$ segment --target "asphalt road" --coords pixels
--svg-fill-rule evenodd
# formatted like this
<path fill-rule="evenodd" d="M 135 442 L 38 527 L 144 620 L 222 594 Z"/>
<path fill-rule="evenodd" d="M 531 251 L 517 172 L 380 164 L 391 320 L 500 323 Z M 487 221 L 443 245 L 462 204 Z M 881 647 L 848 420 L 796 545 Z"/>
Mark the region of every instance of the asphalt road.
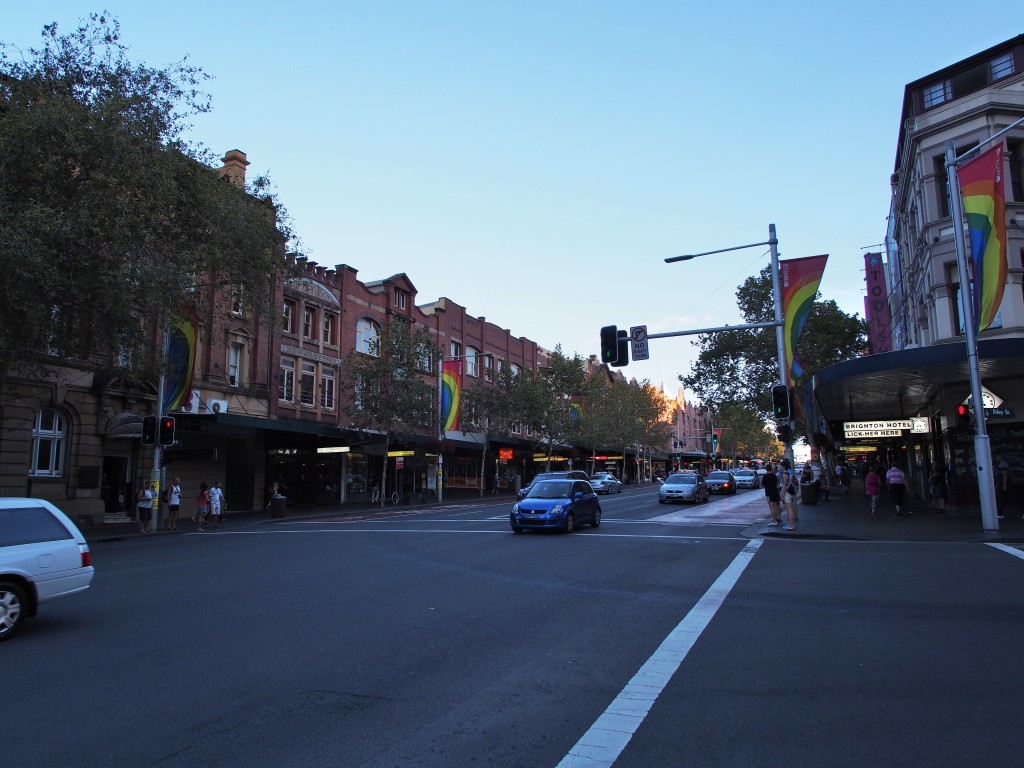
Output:
<path fill-rule="evenodd" d="M 694 507 L 659 506 L 650 487 L 602 498 L 603 524 L 570 535 L 510 532 L 506 504 L 484 503 L 332 520 L 285 520 L 209 532 L 102 542 L 92 546 L 97 575 L 88 594 L 48 606 L 0 651 L 4 766 L 219 766 L 500 767 L 579 766 L 1019 766 L 1024 760 L 1018 716 L 1024 670 L 1024 561 L 986 544 L 915 544 L 745 539 L 740 532 L 766 512 L 760 490 Z"/>

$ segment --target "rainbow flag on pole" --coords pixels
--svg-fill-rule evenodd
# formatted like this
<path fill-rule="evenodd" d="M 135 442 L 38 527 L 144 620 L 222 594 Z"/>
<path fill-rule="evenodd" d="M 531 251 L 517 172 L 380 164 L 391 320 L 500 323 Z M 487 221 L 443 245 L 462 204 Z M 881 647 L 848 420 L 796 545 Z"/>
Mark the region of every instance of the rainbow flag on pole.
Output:
<path fill-rule="evenodd" d="M 1007 277 L 1006 238 L 1006 221 L 1003 176 L 1003 146 L 1001 142 L 957 170 L 966 218 L 971 252 L 973 287 L 972 296 L 977 332 L 991 326 L 999 310 Z"/>
<path fill-rule="evenodd" d="M 780 261 L 783 322 L 785 353 L 785 369 L 786 383 L 791 385 L 795 378 L 803 375 L 803 369 L 796 354 L 796 345 L 813 305 L 828 257 L 823 255 Z"/>
<path fill-rule="evenodd" d="M 441 382 L 442 386 L 442 422 L 444 432 L 459 430 L 459 422 L 461 393 L 463 381 L 463 364 L 462 360 L 443 361 Z"/>
<path fill-rule="evenodd" d="M 197 346 L 197 326 L 192 311 L 183 309 L 180 313 L 173 316 L 168 331 L 168 340 L 165 383 L 165 397 L 163 407 L 163 413 L 179 410 L 191 397 Z"/>

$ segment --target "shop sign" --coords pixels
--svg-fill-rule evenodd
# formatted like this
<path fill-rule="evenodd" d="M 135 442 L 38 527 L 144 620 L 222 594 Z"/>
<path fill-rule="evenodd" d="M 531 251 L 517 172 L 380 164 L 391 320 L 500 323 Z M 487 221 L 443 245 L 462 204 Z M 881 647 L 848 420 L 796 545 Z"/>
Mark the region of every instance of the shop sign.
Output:
<path fill-rule="evenodd" d="M 498 454 L 499 460 L 513 460 L 513 449 L 509 448 L 500 448 Z"/>
<path fill-rule="evenodd" d="M 844 435 L 846 439 L 870 439 L 877 438 L 902 437 L 904 431 L 900 429 L 873 429 L 853 430 L 847 429 L 844 430 Z"/>
<path fill-rule="evenodd" d="M 387 458 L 400 457 L 404 457 L 408 456 L 410 457 L 415 455 L 415 451 L 411 450 L 403 450 L 399 451 L 387 451 Z"/>

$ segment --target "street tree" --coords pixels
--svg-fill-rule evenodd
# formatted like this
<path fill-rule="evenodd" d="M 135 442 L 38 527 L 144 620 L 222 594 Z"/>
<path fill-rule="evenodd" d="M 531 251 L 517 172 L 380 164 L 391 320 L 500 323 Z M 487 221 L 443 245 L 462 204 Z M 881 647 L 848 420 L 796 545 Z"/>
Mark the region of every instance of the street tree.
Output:
<path fill-rule="evenodd" d="M 208 75 L 185 59 L 161 69 L 130 62 L 116 19 L 94 13 L 73 32 L 61 35 L 56 23 L 43 27 L 41 47 L 24 50 L 8 42 L 0 42 L 0 290 L 6 299 L 0 306 L 0 381 L 13 367 L 50 356 L 105 361 L 112 366 L 130 364 L 133 374 L 152 374 L 160 358 L 153 350 L 157 327 L 167 311 L 199 302 L 196 286 L 232 283 L 254 313 L 276 311 L 269 288 L 283 267 L 283 255 L 292 234 L 265 176 L 251 178 L 242 189 L 219 178 L 211 151 L 184 139 L 189 119 L 212 108 L 201 88 Z"/>
<path fill-rule="evenodd" d="M 367 350 L 351 349 L 346 356 L 339 377 L 340 389 L 348 395 L 342 402 L 347 402 L 345 409 L 358 430 L 382 436 L 386 445 L 390 445 L 392 435 L 400 433 L 432 433 L 438 426 L 436 378 L 430 373 L 430 365 L 440 357 L 429 331 L 422 327 L 411 328 L 405 320 L 393 319 L 381 326 L 379 336 L 370 342 Z M 387 467 L 386 460 L 382 466 L 379 487 L 383 506 Z"/>
<path fill-rule="evenodd" d="M 771 388 L 780 381 L 775 327 L 701 334 L 693 344 L 701 349 L 688 374 L 678 377 L 684 386 L 694 392 L 702 404 L 714 410 L 726 403 L 740 403 L 767 421 L 772 415 Z M 833 300 L 814 302 L 796 349 L 805 373 L 793 384 L 799 389 L 807 389 L 814 373 L 829 365 L 859 356 L 866 350 L 866 324 L 858 316 L 843 313 Z M 775 320 L 770 265 L 757 276 L 749 277 L 737 290 L 737 301 L 744 323 L 763 323 Z"/>

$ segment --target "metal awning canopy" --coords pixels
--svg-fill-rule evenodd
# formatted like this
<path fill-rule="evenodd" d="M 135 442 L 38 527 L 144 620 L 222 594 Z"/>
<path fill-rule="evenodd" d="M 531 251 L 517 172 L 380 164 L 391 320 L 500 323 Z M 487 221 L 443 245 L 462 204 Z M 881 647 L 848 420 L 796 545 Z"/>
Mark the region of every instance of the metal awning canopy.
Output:
<path fill-rule="evenodd" d="M 959 403 L 971 393 L 966 342 L 950 343 L 865 356 L 826 367 L 814 376 L 814 395 L 821 413 L 828 421 L 891 419 L 900 419 L 918 415 L 930 415 L 943 406 L 939 396 L 946 390 Z M 994 390 L 1002 380 L 1024 378 L 1024 338 L 985 339 L 979 342 L 979 367 L 983 385 Z"/>

